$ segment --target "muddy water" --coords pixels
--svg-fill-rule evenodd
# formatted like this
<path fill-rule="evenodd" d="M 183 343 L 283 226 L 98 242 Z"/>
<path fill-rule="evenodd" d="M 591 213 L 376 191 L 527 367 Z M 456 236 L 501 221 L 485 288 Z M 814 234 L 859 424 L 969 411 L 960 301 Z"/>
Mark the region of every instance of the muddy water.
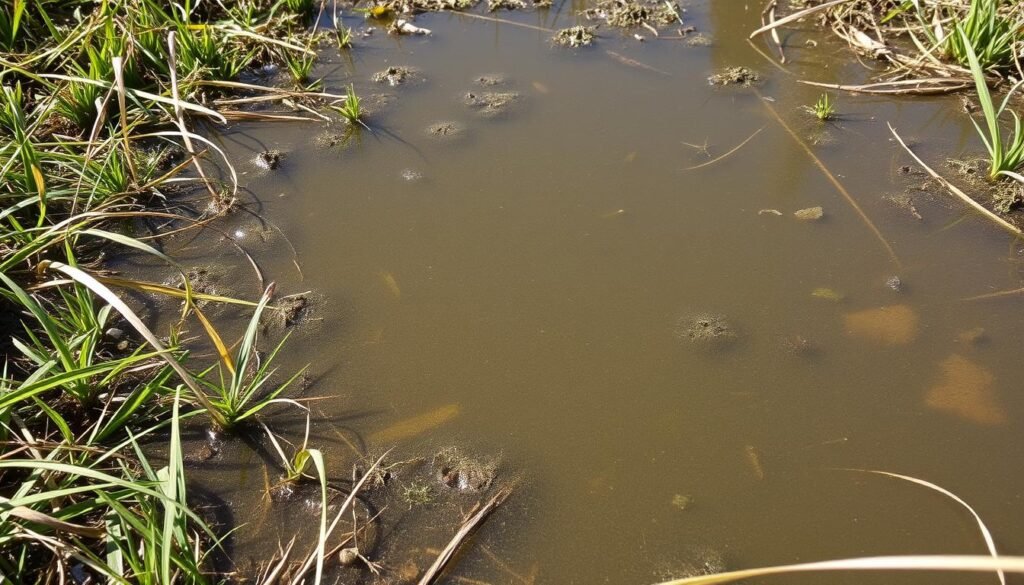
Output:
<path fill-rule="evenodd" d="M 448 15 L 421 16 L 430 38 L 361 38 L 351 59 L 327 50 L 318 73 L 332 92 L 351 82 L 370 105 L 376 92 L 390 95 L 348 145 L 325 146 L 315 137 L 344 130 L 320 124 L 237 125 L 221 138 L 237 161 L 269 147 L 285 152 L 281 167 L 270 173 L 239 164 L 257 211 L 288 235 L 304 274 L 298 277 L 289 246 L 275 234 L 256 256 L 283 292 L 315 291 L 312 319 L 291 338 L 290 365 L 312 364 L 315 418 L 311 443 L 325 450 L 336 477 L 345 478 L 356 450 L 396 448 L 394 460 L 428 456 L 449 445 L 498 464 L 497 482 L 518 481 L 517 490 L 450 575 L 492 583 L 645 583 L 723 564 L 730 568 L 861 555 L 984 552 L 969 515 L 947 499 L 916 485 L 839 468 L 878 469 L 915 476 L 947 487 L 975 506 L 1005 552 L 1022 552 L 1021 470 L 1016 457 L 1021 438 L 1019 298 L 963 303 L 962 298 L 1020 285 L 1021 255 L 1006 235 L 937 192 L 917 191 L 924 177 L 899 169 L 910 162 L 888 135 L 888 120 L 932 162 L 980 148 L 953 100 L 839 97 L 840 120 L 823 126 L 799 109 L 820 93 L 795 79 L 856 80 L 864 74 L 838 46 L 805 30 L 790 33 L 790 75 L 773 68 L 744 41 L 758 22 L 758 8 L 722 1 L 688 4 L 685 20 L 714 41 L 706 48 L 671 40 L 638 41 L 606 28 L 594 48 L 553 49 L 546 32 Z M 248 523 L 236 538 L 239 554 L 260 558 L 269 543 L 313 525 L 300 514 L 266 515 L 257 457 L 237 446 L 226 450 L 207 477 Z M 411 507 L 393 502 L 392 544 L 370 552 L 394 572 L 411 556 L 422 568 L 477 496 L 453 501 L 435 484 L 435 503 Z M 990 577 L 860 575 L 785 579 L 787 583 L 984 583 Z M 849 190 L 896 255 L 887 248 L 767 109 L 767 102 Z M 705 78 L 719 67 L 750 66 L 765 78 L 757 88 L 711 88 Z M 508 110 L 489 118 L 463 103 L 466 92 L 518 92 Z M 547 12 L 497 15 L 544 28 L 574 24 L 573 5 Z M 415 67 L 425 80 L 396 87 L 374 84 L 372 74 L 390 65 Z M 427 127 L 448 120 L 464 130 L 456 136 L 432 137 Z M 733 148 L 760 129 L 747 145 L 718 163 L 688 171 Z M 702 342 L 719 316 L 731 337 Z M 229 229 L 256 232 L 257 222 L 239 213 Z M 792 213 L 819 205 L 824 217 L 800 222 Z M 485 74 L 502 76 L 503 84 L 483 88 L 474 81 Z M 302 434 L 299 419 L 281 425 L 281 433 Z M 420 420 L 393 426 L 434 411 L 437 427 Z M 625 64 L 608 50 L 659 71 Z M 816 50 L 801 48 L 808 37 L 820 41 Z"/>

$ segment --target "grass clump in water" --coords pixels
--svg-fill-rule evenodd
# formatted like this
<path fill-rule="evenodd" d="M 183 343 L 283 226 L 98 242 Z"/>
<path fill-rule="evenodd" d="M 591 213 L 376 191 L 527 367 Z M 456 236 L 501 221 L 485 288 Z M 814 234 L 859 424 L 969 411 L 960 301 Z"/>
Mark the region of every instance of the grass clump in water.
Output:
<path fill-rule="evenodd" d="M 823 122 L 833 120 L 836 116 L 834 103 L 828 93 L 823 93 L 813 106 L 805 106 L 805 109 L 816 117 L 819 121 Z"/>

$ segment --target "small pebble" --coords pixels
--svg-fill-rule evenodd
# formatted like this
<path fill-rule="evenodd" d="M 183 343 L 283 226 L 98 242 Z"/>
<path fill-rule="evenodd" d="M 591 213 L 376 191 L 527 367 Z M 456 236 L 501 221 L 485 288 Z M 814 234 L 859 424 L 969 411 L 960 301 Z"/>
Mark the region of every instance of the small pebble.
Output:
<path fill-rule="evenodd" d="M 824 215 L 822 206 L 816 206 L 795 211 L 793 216 L 802 221 L 816 221 L 821 219 Z"/>

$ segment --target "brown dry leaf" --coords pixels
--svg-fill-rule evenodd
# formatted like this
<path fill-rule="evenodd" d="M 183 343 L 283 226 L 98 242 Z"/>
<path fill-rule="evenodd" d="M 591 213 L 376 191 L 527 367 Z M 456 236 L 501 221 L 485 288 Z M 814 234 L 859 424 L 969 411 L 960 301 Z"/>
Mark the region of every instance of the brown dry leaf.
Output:
<path fill-rule="evenodd" d="M 938 383 L 929 390 L 926 396 L 926 404 L 930 407 L 981 425 L 992 426 L 1005 424 L 1009 418 L 999 403 L 992 387 L 994 377 L 986 368 L 958 354 L 953 354 L 940 363 L 942 376 Z"/>
<path fill-rule="evenodd" d="M 907 305 L 894 305 L 874 309 L 864 310 L 844 315 L 844 322 L 847 333 L 851 335 L 877 341 L 887 345 L 902 345 L 913 341 L 917 336 L 919 319 L 915 310 Z"/>

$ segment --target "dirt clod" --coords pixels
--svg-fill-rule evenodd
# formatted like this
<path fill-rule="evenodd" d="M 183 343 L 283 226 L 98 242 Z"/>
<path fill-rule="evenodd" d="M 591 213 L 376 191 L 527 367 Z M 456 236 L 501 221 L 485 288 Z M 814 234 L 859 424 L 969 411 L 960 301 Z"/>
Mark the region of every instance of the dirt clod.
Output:
<path fill-rule="evenodd" d="M 724 86 L 729 85 L 751 86 L 759 82 L 760 78 L 759 74 L 749 68 L 743 67 L 727 67 L 708 77 L 708 82 L 712 85 Z"/>
<path fill-rule="evenodd" d="M 483 461 L 460 454 L 456 448 L 448 448 L 439 452 L 434 456 L 432 464 L 439 482 L 446 487 L 461 492 L 481 492 L 487 490 L 495 479 L 497 468 L 496 463 Z"/>
<path fill-rule="evenodd" d="M 282 157 L 281 151 L 273 150 L 266 150 L 257 154 L 257 155 L 254 161 L 259 168 L 266 170 L 274 170 L 279 167 Z"/>
<path fill-rule="evenodd" d="M 372 78 L 375 83 L 386 83 L 390 86 L 394 87 L 402 84 L 408 81 L 415 80 L 418 76 L 418 70 L 403 66 L 390 66 L 385 69 L 374 74 Z"/>
<path fill-rule="evenodd" d="M 559 46 L 574 48 L 591 45 L 595 37 L 594 31 L 594 27 L 574 26 L 558 30 L 553 38 L 553 42 Z"/>
<path fill-rule="evenodd" d="M 699 314 L 681 318 L 677 323 L 675 331 L 676 336 L 694 343 L 707 344 L 729 343 L 736 339 L 737 333 L 722 315 L 712 314 Z"/>
<path fill-rule="evenodd" d="M 454 138 L 460 136 L 465 133 L 465 128 L 459 123 L 451 121 L 440 121 L 432 124 L 427 127 L 427 132 L 432 136 L 439 138 Z"/>
<path fill-rule="evenodd" d="M 485 116 L 496 116 L 508 110 L 510 106 L 517 102 L 520 98 L 519 92 L 471 92 L 466 93 L 463 100 L 466 105 L 476 110 Z"/>

